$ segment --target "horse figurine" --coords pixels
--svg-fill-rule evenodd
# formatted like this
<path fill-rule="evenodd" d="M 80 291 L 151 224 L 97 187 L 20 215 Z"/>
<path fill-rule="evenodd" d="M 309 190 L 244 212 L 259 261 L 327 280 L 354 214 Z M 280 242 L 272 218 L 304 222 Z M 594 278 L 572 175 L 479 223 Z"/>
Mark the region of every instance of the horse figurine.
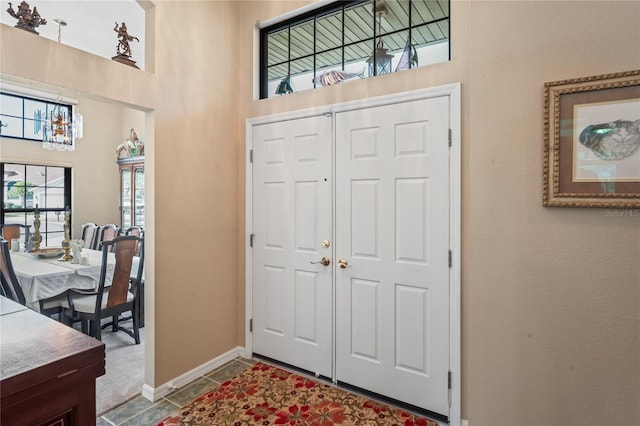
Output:
<path fill-rule="evenodd" d="M 140 156 L 144 155 L 144 143 L 138 139 L 137 135 L 132 127 L 130 130 L 130 136 L 121 144 L 117 146 L 116 151 L 116 158 L 124 158 L 134 156 Z M 124 152 L 124 155 L 121 154 Z"/>

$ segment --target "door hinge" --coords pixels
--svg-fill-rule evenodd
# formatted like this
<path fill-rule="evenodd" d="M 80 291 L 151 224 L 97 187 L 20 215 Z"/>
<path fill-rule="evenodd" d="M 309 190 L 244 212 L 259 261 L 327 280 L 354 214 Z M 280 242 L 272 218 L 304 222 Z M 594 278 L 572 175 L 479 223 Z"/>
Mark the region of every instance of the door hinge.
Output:
<path fill-rule="evenodd" d="M 448 129 L 448 146 L 451 147 L 452 145 L 452 130 L 450 129 Z"/>
<path fill-rule="evenodd" d="M 249 159 L 250 163 L 253 163 L 253 150 L 252 148 L 249 152 Z"/>
<path fill-rule="evenodd" d="M 254 242 L 255 234 L 251 233 L 253 234 L 250 234 L 250 240 L 249 238 L 250 247 L 253 247 Z"/>
<path fill-rule="evenodd" d="M 452 405 L 452 372 L 450 371 L 448 371 L 448 404 L 450 408 Z"/>
<path fill-rule="evenodd" d="M 252 332 L 253 330 L 253 319 L 250 319 L 249 322 L 249 331 Z"/>
<path fill-rule="evenodd" d="M 451 269 L 452 266 L 452 252 L 450 249 L 448 252 L 448 264 Z"/>

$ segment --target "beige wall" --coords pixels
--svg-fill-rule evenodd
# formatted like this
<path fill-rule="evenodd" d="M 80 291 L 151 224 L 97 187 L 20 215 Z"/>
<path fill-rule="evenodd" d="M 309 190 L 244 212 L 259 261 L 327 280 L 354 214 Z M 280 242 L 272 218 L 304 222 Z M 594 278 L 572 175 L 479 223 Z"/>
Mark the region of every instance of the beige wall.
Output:
<path fill-rule="evenodd" d="M 465 150 L 464 252 L 463 291 L 464 408 L 474 424 L 509 424 L 640 425 L 640 218 L 637 210 L 627 212 L 637 216 L 610 217 L 605 209 L 541 208 L 543 82 L 640 68 L 640 2 L 586 2 L 472 2 L 470 7 L 469 112 Z M 586 22 L 599 22 L 596 32 Z M 606 51 L 605 58 L 593 53 Z"/>
<path fill-rule="evenodd" d="M 452 61 L 409 71 L 241 105 L 240 117 L 245 118 L 460 81 L 462 85 L 462 163 L 462 334 L 462 417 L 470 420 L 470 425 L 640 425 L 640 216 L 610 217 L 604 209 L 542 208 L 543 83 L 550 81 L 640 68 L 640 2 L 452 1 Z M 258 21 L 270 19 L 309 2 L 240 2 L 240 28 L 248 28 Z M 251 78 L 252 51 L 243 49 L 240 61 L 245 83 Z M 251 45 L 251 32 L 243 30 L 241 45 Z M 243 86 L 242 99 L 249 99 L 251 87 Z"/>
<path fill-rule="evenodd" d="M 159 1 L 151 11 L 155 19 L 150 28 L 156 28 L 154 61 L 147 60 L 151 72 L 142 72 L 47 41 L 0 24 L 0 66 L 3 74 L 41 81 L 147 110 L 148 176 L 147 221 L 153 226 L 147 273 L 149 315 L 155 315 L 155 322 L 147 322 L 147 385 L 158 386 L 244 343 L 244 127 L 246 118 L 454 82 L 462 82 L 462 188 L 462 333 L 462 416 L 475 425 L 640 425 L 640 217 L 608 217 L 603 209 L 542 208 L 543 83 L 547 81 L 640 68 L 640 2 L 576 1 L 558 2 L 452 1 L 452 58 L 451 62 L 263 101 L 253 101 L 253 45 L 255 24 L 308 3 L 287 1 Z M 26 45 L 33 56 L 23 55 Z"/>
<path fill-rule="evenodd" d="M 235 4 L 228 2 L 157 2 L 156 68 L 158 101 L 155 113 L 155 203 L 156 295 L 155 387 L 242 344 L 238 337 L 237 298 L 243 284 L 238 281 L 238 264 L 239 225 L 242 215 L 238 208 L 238 198 L 243 194 L 238 185 L 238 82 L 240 74 L 236 61 L 238 46 L 233 36 L 237 30 Z"/>

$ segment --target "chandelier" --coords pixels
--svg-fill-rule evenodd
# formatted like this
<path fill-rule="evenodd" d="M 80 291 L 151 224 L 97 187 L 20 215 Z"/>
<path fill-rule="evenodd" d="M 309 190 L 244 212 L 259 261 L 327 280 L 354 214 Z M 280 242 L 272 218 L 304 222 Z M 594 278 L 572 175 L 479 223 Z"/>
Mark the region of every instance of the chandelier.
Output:
<path fill-rule="evenodd" d="M 72 113 L 72 106 L 61 104 L 61 96 L 59 93 L 54 104 L 49 104 L 53 106 L 44 120 L 43 133 L 43 148 L 48 150 L 71 151 L 75 150 L 75 141 L 83 137 L 83 119 L 81 114 L 76 113 Z M 58 43 L 61 43 L 61 28 L 68 24 L 61 19 L 57 18 L 53 20 L 58 24 Z M 40 110 L 37 114 L 41 114 Z"/>
<path fill-rule="evenodd" d="M 82 138 L 83 132 L 83 119 L 81 114 L 71 112 L 71 106 L 55 103 L 47 115 L 43 124 L 43 148 L 48 150 L 69 151 L 75 150 L 75 140 Z"/>

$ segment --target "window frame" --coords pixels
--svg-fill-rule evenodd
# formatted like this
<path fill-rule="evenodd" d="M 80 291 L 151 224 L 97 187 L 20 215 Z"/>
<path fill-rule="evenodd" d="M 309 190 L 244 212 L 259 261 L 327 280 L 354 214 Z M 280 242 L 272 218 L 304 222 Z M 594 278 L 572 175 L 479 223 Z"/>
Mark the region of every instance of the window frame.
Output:
<path fill-rule="evenodd" d="M 41 221 L 40 232 L 42 239 L 41 246 L 47 247 L 50 236 L 62 234 L 64 240 L 64 229 L 61 231 L 49 231 L 49 224 L 48 213 L 52 213 L 63 217 L 67 206 L 72 206 L 72 167 L 60 166 L 45 164 L 38 164 L 19 162 L 0 162 L 0 172 L 3 176 L 2 183 L 2 195 L 3 201 L 0 205 L 0 223 L 7 224 L 6 217 L 7 213 L 18 213 L 23 215 L 23 220 L 17 222 L 13 221 L 8 223 L 21 223 L 28 226 L 34 225 L 27 221 L 29 214 L 33 215 L 36 209 L 36 204 L 28 207 L 25 202 L 23 207 L 17 208 L 6 208 L 5 203 L 7 186 L 6 184 L 5 171 L 6 165 L 19 166 L 24 167 L 24 171 L 25 183 L 28 175 L 27 167 L 43 167 L 47 176 L 47 168 L 55 168 L 62 169 L 64 178 L 63 189 L 63 196 L 64 202 L 62 207 L 56 207 L 38 206 Z M 39 187 L 44 188 L 45 195 L 48 187 L 46 178 L 45 183 Z M 70 218 L 70 229 L 72 229 L 72 215 Z M 61 187 L 56 186 L 51 188 L 59 189 Z"/>
<path fill-rule="evenodd" d="M 418 23 L 414 23 L 412 18 L 413 0 L 405 0 L 408 4 L 408 21 L 407 26 L 379 35 L 375 11 L 372 24 L 373 31 L 372 36 L 364 39 L 345 43 L 345 10 L 350 9 L 360 4 L 371 2 L 373 10 L 376 11 L 376 2 L 382 2 L 386 0 L 350 0 L 348 1 L 336 1 L 265 27 L 260 29 L 259 40 L 259 99 L 269 99 L 269 84 L 268 73 L 270 67 L 286 64 L 288 75 L 291 75 L 291 66 L 292 62 L 311 57 L 313 61 L 313 89 L 320 87 L 315 80 L 318 75 L 317 57 L 332 50 L 340 48 L 342 52 L 341 69 L 345 70 L 345 48 L 365 42 L 371 42 L 373 48 L 372 53 L 375 59 L 375 47 L 380 38 L 390 36 L 404 32 L 408 32 L 408 39 L 411 44 L 412 30 L 421 27 L 439 23 L 443 21 L 448 21 L 448 34 L 446 38 L 448 45 L 448 60 L 451 60 L 451 0 L 447 0 L 447 6 L 448 14 L 444 17 Z M 317 28 L 316 21 L 320 18 L 335 12 L 341 12 L 342 33 L 340 34 L 341 44 L 324 51 L 317 51 Z M 311 20 L 313 23 L 313 53 L 294 58 L 291 57 L 291 28 Z M 268 40 L 269 34 L 288 29 L 287 60 L 269 65 L 268 49 L 269 45 Z M 413 68 L 411 62 L 408 67 Z"/>
<path fill-rule="evenodd" d="M 0 101 L 0 122 L 5 117 L 20 120 L 21 126 L 21 136 L 17 136 L 2 134 L 2 128 L 0 125 L 0 137 L 12 139 L 39 142 L 44 142 L 45 129 L 47 118 L 55 107 L 63 108 L 66 112 L 67 116 L 71 122 L 71 127 L 73 127 L 74 111 L 74 107 L 72 104 L 13 93 L 9 91 L 1 90 L 0 95 L 20 99 L 22 104 L 21 115 L 16 115 L 10 114 L 1 108 L 2 104 Z M 43 104 L 45 108 L 44 113 L 44 117 L 38 120 L 34 117 L 27 117 L 25 113 L 25 102 L 33 102 Z M 25 131 L 26 125 L 31 122 L 38 123 L 41 127 L 40 133 L 41 137 L 39 138 L 25 137 Z M 75 144 L 75 137 L 72 137 L 71 144 L 73 147 Z M 34 135 L 39 133 L 34 130 Z"/>

